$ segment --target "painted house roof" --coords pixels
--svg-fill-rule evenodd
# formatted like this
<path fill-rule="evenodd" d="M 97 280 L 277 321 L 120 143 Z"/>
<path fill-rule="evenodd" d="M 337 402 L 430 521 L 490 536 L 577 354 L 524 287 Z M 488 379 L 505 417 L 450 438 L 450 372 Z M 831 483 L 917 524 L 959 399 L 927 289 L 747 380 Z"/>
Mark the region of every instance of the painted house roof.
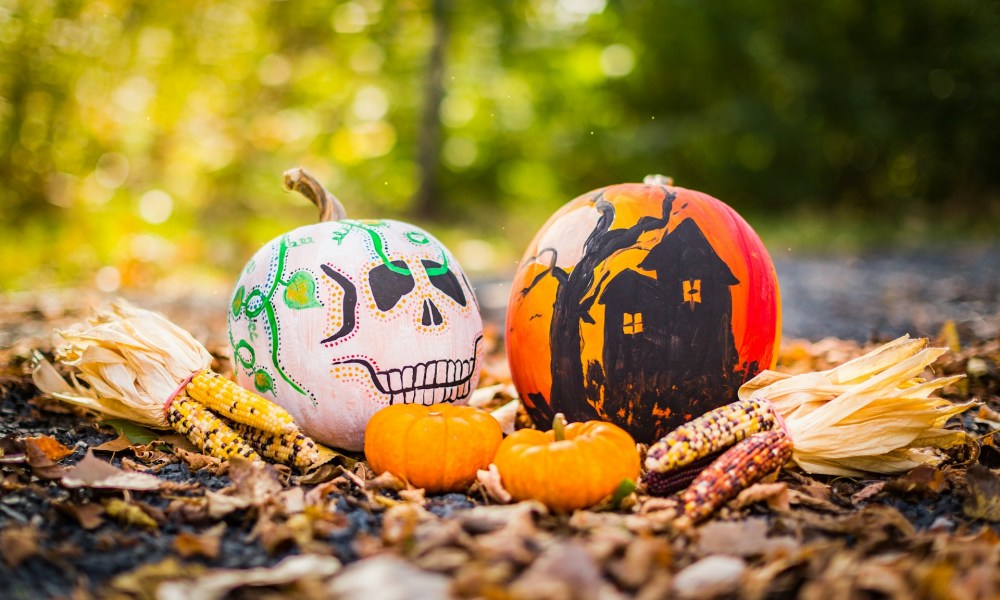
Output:
<path fill-rule="evenodd" d="M 655 271 L 659 281 L 690 279 L 706 279 L 729 285 L 734 285 L 740 283 L 729 267 L 718 255 L 696 223 L 688 217 L 653 247 L 639 266 L 643 269 Z"/>
<path fill-rule="evenodd" d="M 607 285 L 599 298 L 599 303 L 606 305 L 619 306 L 643 306 L 655 304 L 663 301 L 662 292 L 659 288 L 656 279 L 641 274 L 634 270 L 626 269 L 616 275 Z"/>

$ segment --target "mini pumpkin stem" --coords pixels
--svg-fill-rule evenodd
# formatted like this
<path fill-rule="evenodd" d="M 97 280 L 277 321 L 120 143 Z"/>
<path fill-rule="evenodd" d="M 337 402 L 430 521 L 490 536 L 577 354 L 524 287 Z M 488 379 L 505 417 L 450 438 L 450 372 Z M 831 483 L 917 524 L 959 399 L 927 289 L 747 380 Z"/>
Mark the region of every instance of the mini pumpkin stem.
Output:
<path fill-rule="evenodd" d="M 563 413 L 557 413 L 553 419 L 553 432 L 555 441 L 561 441 L 565 439 L 565 429 L 567 422 Z"/>
<path fill-rule="evenodd" d="M 674 185 L 674 181 L 672 177 L 666 176 L 659 174 L 652 174 L 644 176 L 643 183 L 647 185 L 653 185 L 672 186 Z"/>
<path fill-rule="evenodd" d="M 283 173 L 283 186 L 286 191 L 295 191 L 307 198 L 319 208 L 320 212 L 319 222 L 338 221 L 347 218 L 346 211 L 341 202 L 309 173 L 301 168 L 293 168 Z"/>

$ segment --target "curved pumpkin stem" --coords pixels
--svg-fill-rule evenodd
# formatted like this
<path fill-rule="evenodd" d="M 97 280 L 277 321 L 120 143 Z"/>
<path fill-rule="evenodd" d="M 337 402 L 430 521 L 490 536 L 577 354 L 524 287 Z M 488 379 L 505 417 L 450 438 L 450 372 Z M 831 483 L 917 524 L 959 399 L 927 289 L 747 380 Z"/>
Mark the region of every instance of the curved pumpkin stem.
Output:
<path fill-rule="evenodd" d="M 565 429 L 567 422 L 563 413 L 557 413 L 553 419 L 553 432 L 555 441 L 561 441 L 565 439 Z"/>
<path fill-rule="evenodd" d="M 347 217 L 346 212 L 341 202 L 310 174 L 302 168 L 293 168 L 283 173 L 283 186 L 286 191 L 295 191 L 307 198 L 319 208 L 320 212 L 319 222 L 339 221 Z"/>
<path fill-rule="evenodd" d="M 673 186 L 674 182 L 672 177 L 666 176 L 659 174 L 652 174 L 644 176 L 643 183 L 647 185 Z"/>

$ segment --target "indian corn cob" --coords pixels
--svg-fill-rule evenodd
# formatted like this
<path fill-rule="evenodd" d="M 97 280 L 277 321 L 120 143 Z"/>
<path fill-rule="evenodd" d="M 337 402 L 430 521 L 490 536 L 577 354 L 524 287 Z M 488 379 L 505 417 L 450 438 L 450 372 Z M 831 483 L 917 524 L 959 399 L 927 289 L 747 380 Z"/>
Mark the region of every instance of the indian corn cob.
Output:
<path fill-rule="evenodd" d="M 293 434 L 298 431 L 292 417 L 286 410 L 275 403 L 247 390 L 218 374 L 209 370 L 204 370 L 195 375 L 186 387 L 187 394 L 218 414 L 238 423 L 247 425 L 254 429 L 276 434 Z"/>
<path fill-rule="evenodd" d="M 828 371 L 795 375 L 764 371 L 739 389 L 740 401 L 712 412 L 679 428 L 651 447 L 647 459 L 646 487 L 654 494 L 672 493 L 717 452 L 736 443 L 692 479 L 682 498 L 689 519 L 702 519 L 742 489 L 790 460 L 809 473 L 855 476 L 867 473 L 894 473 L 942 460 L 938 449 L 964 442 L 964 432 L 944 429 L 946 420 L 974 405 L 974 401 L 958 404 L 930 396 L 936 390 L 962 378 L 957 375 L 924 381 L 920 376 L 946 349 L 929 347 L 926 339 L 911 340 L 907 335 Z M 749 420 L 750 425 L 737 425 L 740 418 Z"/>
<path fill-rule="evenodd" d="M 120 300 L 84 323 L 59 333 L 66 342 L 56 350 L 56 359 L 76 369 L 69 384 L 45 359 L 37 360 L 33 375 L 36 386 L 52 396 L 107 416 L 126 419 L 156 428 L 172 428 L 186 435 L 204 452 L 222 458 L 238 456 L 254 459 L 261 458 L 243 438 L 210 410 L 246 425 L 246 431 L 260 431 L 259 439 L 284 435 L 299 452 L 287 455 L 300 468 L 305 468 L 309 460 L 319 455 L 307 450 L 307 441 L 295 442 L 299 433 L 289 413 L 269 400 L 245 390 L 210 370 L 212 358 L 206 349 L 186 331 L 159 314 L 136 308 Z M 281 452 L 267 450 L 277 457 Z"/>
<path fill-rule="evenodd" d="M 167 417 L 172 427 L 187 437 L 198 447 L 210 455 L 227 460 L 237 456 L 250 460 L 260 460 L 259 456 L 249 444 L 220 418 L 197 401 L 185 396 L 178 396 L 172 401 L 167 409 Z"/>
<path fill-rule="evenodd" d="M 647 470 L 645 481 L 650 492 L 656 495 L 664 495 L 687 483 L 708 460 L 722 451 L 756 433 L 772 429 L 776 423 L 775 414 L 767 401 L 751 398 L 719 407 L 675 429 L 649 448 L 645 462 Z"/>
<path fill-rule="evenodd" d="M 302 471 L 306 470 L 319 463 L 321 459 L 319 448 L 316 442 L 299 431 L 284 433 L 275 433 L 239 423 L 233 423 L 232 427 L 240 436 L 262 456 L 273 461 L 292 466 Z"/>
<path fill-rule="evenodd" d="M 648 470 L 643 477 L 643 481 L 649 494 L 656 496 L 667 496 L 684 489 L 693 481 L 702 470 L 713 462 L 723 452 L 719 451 L 696 459 L 686 464 L 685 466 L 670 470 L 660 471 Z"/>
<path fill-rule="evenodd" d="M 726 451 L 699 474 L 681 495 L 685 516 L 696 522 L 710 515 L 722 505 L 745 488 L 784 466 L 792 458 L 792 440 L 779 428 L 769 431 L 755 434 L 738 443 Z"/>

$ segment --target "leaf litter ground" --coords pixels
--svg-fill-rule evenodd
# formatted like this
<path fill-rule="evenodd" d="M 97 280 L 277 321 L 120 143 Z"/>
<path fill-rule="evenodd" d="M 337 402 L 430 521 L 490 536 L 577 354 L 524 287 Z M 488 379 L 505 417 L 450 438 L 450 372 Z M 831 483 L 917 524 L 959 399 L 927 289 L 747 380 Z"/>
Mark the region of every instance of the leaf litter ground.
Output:
<path fill-rule="evenodd" d="M 699 528 L 677 529 L 677 500 L 636 494 L 574 515 L 552 515 L 536 502 L 502 505 L 491 502 L 488 486 L 477 483 L 468 493 L 427 497 L 390 477 L 375 477 L 359 456 L 345 456 L 305 477 L 266 464 L 224 463 L 198 453 L 178 436 L 86 417 L 39 396 L 28 375 L 32 349 L 51 352 L 52 328 L 80 319 L 84 300 L 21 299 L 0 310 L 0 450 L 0 578 L 3 598 L 327 598 L 331 597 L 638 598 L 682 597 L 813 598 L 992 598 L 1000 596 L 1000 439 L 1000 341 L 968 340 L 935 366 L 938 375 L 969 372 L 968 382 L 944 391 L 953 400 L 977 397 L 983 405 L 952 424 L 965 429 L 975 443 L 956 449 L 948 462 L 894 477 L 862 479 L 811 477 L 793 469 L 750 488 Z M 783 345 L 779 369 L 792 372 L 825 369 L 864 352 L 863 345 L 828 338 L 816 343 L 793 341 Z M 221 312 L 182 304 L 160 307 L 208 343 L 224 372 L 228 361 Z M 495 336 L 481 386 L 495 385 L 499 403 L 510 388 L 502 350 Z M 937 343 L 958 344 L 955 329 L 946 327 Z"/>

